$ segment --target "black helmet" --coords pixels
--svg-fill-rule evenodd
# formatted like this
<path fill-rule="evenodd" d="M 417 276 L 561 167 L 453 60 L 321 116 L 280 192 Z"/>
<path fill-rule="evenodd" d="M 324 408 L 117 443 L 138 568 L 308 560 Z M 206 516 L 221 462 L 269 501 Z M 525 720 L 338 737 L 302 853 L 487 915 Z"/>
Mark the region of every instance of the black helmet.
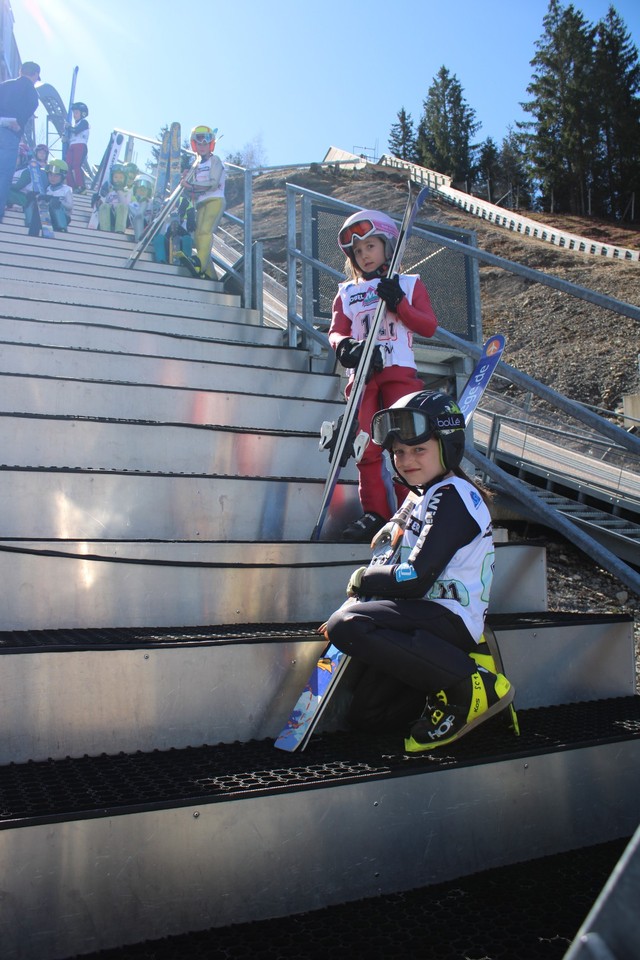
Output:
<path fill-rule="evenodd" d="M 465 442 L 465 423 L 464 416 L 455 400 L 447 394 L 431 391 L 422 391 L 404 396 L 390 407 L 375 414 L 372 421 L 372 438 L 373 442 L 391 452 L 394 440 L 410 446 L 414 446 L 436 436 L 440 442 L 441 458 L 445 473 L 458 468 L 463 458 Z"/>
<path fill-rule="evenodd" d="M 83 118 L 88 116 L 88 108 L 86 104 L 82 102 L 79 101 L 72 103 L 71 108 L 72 111 L 76 110 L 80 111 Z"/>

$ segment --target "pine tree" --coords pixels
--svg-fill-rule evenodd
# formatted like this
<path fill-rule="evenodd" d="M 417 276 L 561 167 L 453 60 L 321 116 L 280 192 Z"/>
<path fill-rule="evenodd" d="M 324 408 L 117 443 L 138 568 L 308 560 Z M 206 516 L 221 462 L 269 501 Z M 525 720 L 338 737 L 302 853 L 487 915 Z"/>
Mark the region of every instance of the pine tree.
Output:
<path fill-rule="evenodd" d="M 478 191 L 485 194 L 487 199 L 490 203 L 494 201 L 496 188 L 499 188 L 502 177 L 499 150 L 494 140 L 490 136 L 479 146 L 476 186 Z"/>
<path fill-rule="evenodd" d="M 640 201 L 640 66 L 637 47 L 631 42 L 630 34 L 612 5 L 605 18 L 597 24 L 594 60 L 595 79 L 594 90 L 597 94 L 599 109 L 600 154 L 595 177 L 594 202 L 599 212 L 618 218 L 625 216 L 630 206 L 630 200 L 634 194 Z"/>
<path fill-rule="evenodd" d="M 392 125 L 388 142 L 388 146 L 392 155 L 406 161 L 416 162 L 417 158 L 416 147 L 416 137 L 412 120 L 411 115 L 406 112 L 403 106 L 397 114 L 398 121 Z"/>
<path fill-rule="evenodd" d="M 454 182 L 469 183 L 474 177 L 472 138 L 481 125 L 476 119 L 476 112 L 466 103 L 461 85 L 455 75 L 450 75 L 448 69 L 442 66 L 433 81 L 423 105 L 423 115 L 418 129 L 417 142 L 418 154 L 423 165 L 451 177 Z"/>
<path fill-rule="evenodd" d="M 531 208 L 533 197 L 533 186 L 520 136 L 514 132 L 513 127 L 508 127 L 507 134 L 502 142 L 499 159 L 501 178 L 501 188 L 506 197 L 506 205 L 512 209 Z"/>
<path fill-rule="evenodd" d="M 534 69 L 533 79 L 526 90 L 533 98 L 521 106 L 533 115 L 534 121 L 522 125 L 529 130 L 527 137 L 527 150 L 536 177 L 540 184 L 544 205 L 550 209 L 582 214 L 587 211 L 588 196 L 598 144 L 597 109 L 594 94 L 593 45 L 595 30 L 571 4 L 565 9 L 557 0 L 550 0 L 548 11 L 543 19 L 544 35 L 536 42 L 537 52 L 531 62 Z"/>

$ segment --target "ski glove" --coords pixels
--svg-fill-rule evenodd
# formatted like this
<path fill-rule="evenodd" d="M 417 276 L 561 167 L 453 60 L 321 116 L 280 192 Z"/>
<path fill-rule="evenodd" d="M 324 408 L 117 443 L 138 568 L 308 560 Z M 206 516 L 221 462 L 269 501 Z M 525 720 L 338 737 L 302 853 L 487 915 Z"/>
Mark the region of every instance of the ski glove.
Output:
<path fill-rule="evenodd" d="M 399 278 L 397 274 L 392 278 L 382 278 L 379 282 L 376 291 L 379 297 L 385 304 L 390 311 L 395 313 L 405 294 L 400 285 Z"/>
<path fill-rule="evenodd" d="M 363 575 L 367 568 L 363 566 L 354 571 L 351 576 L 347 586 L 346 593 L 348 597 L 355 597 L 359 596 L 360 587 Z"/>
<path fill-rule="evenodd" d="M 336 349 L 336 356 L 341 365 L 348 369 L 354 369 L 358 366 L 364 347 L 365 341 L 358 341 L 352 338 L 344 338 L 338 345 Z M 380 346 L 376 345 L 373 352 L 369 369 L 366 378 L 367 383 L 374 372 L 379 373 L 384 369 L 384 360 Z"/>
<path fill-rule="evenodd" d="M 336 356 L 341 365 L 348 369 L 357 367 L 364 348 L 364 341 L 359 341 L 352 338 L 345 338 L 341 340 L 336 349 Z"/>

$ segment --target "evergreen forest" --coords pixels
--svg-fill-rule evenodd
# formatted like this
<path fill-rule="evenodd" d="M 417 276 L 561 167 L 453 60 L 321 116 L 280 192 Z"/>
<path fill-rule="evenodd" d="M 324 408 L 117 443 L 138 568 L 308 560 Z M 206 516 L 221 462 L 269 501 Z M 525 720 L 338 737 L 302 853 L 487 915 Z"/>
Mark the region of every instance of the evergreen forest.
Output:
<path fill-rule="evenodd" d="M 624 220 L 635 220 L 635 201 L 640 202 L 640 63 L 637 48 L 614 6 L 610 6 L 605 17 L 595 24 L 588 21 L 574 4 L 550 0 L 531 63 L 532 74 L 522 106 L 527 119 L 508 128 L 500 145 L 490 137 L 481 142 L 477 136 L 482 126 L 457 77 L 441 65 L 427 92 L 418 124 L 402 106 L 389 133 L 390 153 L 452 177 L 453 185 L 511 209 L 536 209 L 550 212 Z"/>

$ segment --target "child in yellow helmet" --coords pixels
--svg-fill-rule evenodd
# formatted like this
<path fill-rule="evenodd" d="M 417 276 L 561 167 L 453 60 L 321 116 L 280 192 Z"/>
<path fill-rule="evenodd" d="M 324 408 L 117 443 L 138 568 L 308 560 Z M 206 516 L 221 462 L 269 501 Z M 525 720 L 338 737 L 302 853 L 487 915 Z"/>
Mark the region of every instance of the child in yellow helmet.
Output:
<path fill-rule="evenodd" d="M 204 125 L 193 127 L 190 140 L 193 151 L 201 158 L 191 182 L 186 185 L 185 190 L 191 198 L 196 210 L 196 223 L 194 235 L 194 242 L 197 256 L 201 266 L 201 275 L 206 279 L 216 280 L 217 276 L 211 258 L 212 239 L 224 212 L 225 206 L 224 188 L 225 182 L 225 167 L 219 157 L 214 154 L 216 130 Z"/>

